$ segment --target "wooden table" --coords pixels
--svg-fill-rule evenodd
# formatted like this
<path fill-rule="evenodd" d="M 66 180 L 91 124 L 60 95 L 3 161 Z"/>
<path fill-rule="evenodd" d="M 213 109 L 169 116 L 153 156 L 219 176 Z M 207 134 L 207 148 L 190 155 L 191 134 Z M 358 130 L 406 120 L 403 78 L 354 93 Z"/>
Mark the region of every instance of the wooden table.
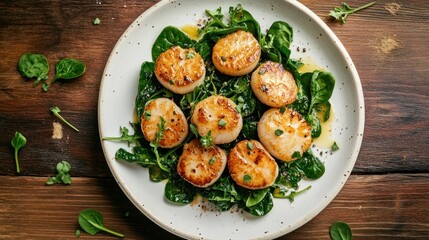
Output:
<path fill-rule="evenodd" d="M 177 238 L 150 221 L 132 205 L 114 180 L 104 158 L 98 134 L 97 115 L 97 101 L 100 82 L 106 61 L 117 40 L 132 21 L 158 1 L 112 1 L 104 0 L 82 1 L 16 1 L 2 0 L 0 6 L 0 239 L 73 239 L 78 228 L 77 216 L 84 208 L 95 208 L 103 214 L 106 225 L 125 234 L 128 239 L 170 239 Z M 346 185 L 330 205 L 311 221 L 281 239 L 329 239 L 328 228 L 336 221 L 345 221 L 350 225 L 355 239 L 382 239 L 429 238 L 429 232 L 429 54 L 428 45 L 429 33 L 429 0 L 382 0 L 372 7 L 348 17 L 346 24 L 331 22 L 327 14 L 339 1 L 320 1 L 302 0 L 301 2 L 310 8 L 332 28 L 348 50 L 360 74 L 365 98 L 366 110 L 365 132 L 362 147 L 353 172 Z M 50 77 L 54 75 L 53 64 L 61 58 L 72 57 L 80 59 L 88 65 L 85 75 L 73 81 L 55 84 L 46 94 L 38 87 L 32 88 L 32 81 L 19 76 L 17 65 L 20 55 L 28 51 L 43 53 L 51 63 Z M 71 163 L 73 184 L 67 185 L 44 186 L 47 178 L 55 174 L 55 164 L 63 159 Z M 63 125 L 63 139 L 52 139 L 53 123 L 59 121 L 48 111 L 51 106 L 61 107 L 63 116 L 81 129 L 79 133 Z M 27 144 L 20 153 L 21 174 L 16 173 L 10 142 L 16 130 L 27 136 Z M 82 232 L 82 239 L 113 239 L 104 233 L 90 236 Z M 349 0 L 348 4 L 352 6 L 362 5 L 368 1 Z M 97 16 L 102 23 L 96 26 L 91 23 Z"/>

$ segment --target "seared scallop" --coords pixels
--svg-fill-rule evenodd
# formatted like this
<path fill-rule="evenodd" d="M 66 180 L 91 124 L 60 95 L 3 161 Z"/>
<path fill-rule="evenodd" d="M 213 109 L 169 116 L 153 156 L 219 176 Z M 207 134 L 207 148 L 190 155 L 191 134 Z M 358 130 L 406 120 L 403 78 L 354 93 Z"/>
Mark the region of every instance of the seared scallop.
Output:
<path fill-rule="evenodd" d="M 146 105 L 143 113 L 141 119 L 141 129 L 147 141 L 151 142 L 156 139 L 157 132 L 159 132 L 163 121 L 165 121 L 162 136 L 159 141 L 160 147 L 166 148 L 170 148 L 174 147 L 178 145 L 185 139 L 188 134 L 188 124 L 185 116 L 181 109 L 171 100 L 166 98 L 158 98 L 151 101 Z"/>
<path fill-rule="evenodd" d="M 200 85 L 204 82 L 205 74 L 205 68 L 204 61 L 200 55 L 192 48 L 188 49 L 184 49 L 178 46 L 175 46 L 170 48 L 166 51 L 160 54 L 156 61 L 155 68 L 155 75 L 158 80 L 164 87 L 177 94 L 185 94 L 191 92 L 196 87 Z"/>
<path fill-rule="evenodd" d="M 280 160 L 288 162 L 295 160 L 300 156 L 310 147 L 312 142 L 311 133 L 311 128 L 307 121 L 297 112 L 288 108 L 285 107 L 281 108 L 272 108 L 266 111 L 262 116 L 257 126 L 258 138 L 259 136 L 261 142 L 272 156 Z"/>
<path fill-rule="evenodd" d="M 278 166 L 275 160 L 264 147 L 261 143 L 255 140 L 242 140 L 232 148 L 228 156 L 228 169 L 233 180 L 239 185 L 248 189 L 261 189 L 266 188 L 274 184 L 278 174 Z"/>
<path fill-rule="evenodd" d="M 294 102 L 298 91 L 297 86 L 295 82 L 294 76 L 290 72 L 285 70 L 282 64 L 274 62 L 268 61 L 259 66 L 252 74 L 251 79 L 251 87 L 256 97 L 263 103 L 271 107 L 280 107 Z"/>
<path fill-rule="evenodd" d="M 232 76 L 241 76 L 250 73 L 257 65 L 261 55 L 261 48 L 255 37 L 249 32 L 240 30 L 227 35 L 220 39 L 213 48 L 212 55 L 212 62 L 217 70 L 224 74 Z"/>
<path fill-rule="evenodd" d="M 211 147 L 203 147 L 198 139 L 195 139 L 190 142 L 184 145 L 183 152 L 178 161 L 177 170 L 178 174 L 185 180 L 195 186 L 203 188 L 207 187 L 215 183 L 219 178 L 222 174 L 226 166 L 227 160 L 227 156 L 224 150 L 219 147 L 215 146 Z"/>
<path fill-rule="evenodd" d="M 212 142 L 215 144 L 222 144 L 234 141 L 238 137 L 243 125 L 242 115 L 236 110 L 236 104 L 231 100 L 223 96 L 215 95 L 216 96 L 211 96 L 197 103 L 192 114 L 191 121 L 197 128 L 199 135 L 206 136 L 210 131 Z"/>

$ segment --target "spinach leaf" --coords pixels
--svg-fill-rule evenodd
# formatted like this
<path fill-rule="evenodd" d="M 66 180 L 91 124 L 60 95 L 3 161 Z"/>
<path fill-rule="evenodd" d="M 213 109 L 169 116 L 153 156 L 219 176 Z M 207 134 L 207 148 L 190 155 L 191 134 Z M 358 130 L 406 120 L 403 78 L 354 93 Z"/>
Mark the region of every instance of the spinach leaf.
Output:
<path fill-rule="evenodd" d="M 237 94 L 230 98 L 237 104 L 237 108 L 236 110 L 244 117 L 250 116 L 255 110 L 257 104 L 257 100 L 255 98 L 251 89 L 252 88 L 247 88 L 244 92 Z"/>
<path fill-rule="evenodd" d="M 287 23 L 282 21 L 278 21 L 273 23 L 262 40 L 262 50 L 265 56 L 272 61 L 278 62 L 284 65 L 288 62 L 291 52 L 289 48 L 291 43 L 293 40 L 293 30 L 291 26 Z"/>
<path fill-rule="evenodd" d="M 152 61 L 156 61 L 159 55 L 169 49 L 170 47 L 175 46 L 179 46 L 183 48 L 188 48 L 192 47 L 195 42 L 188 35 L 178 28 L 173 26 L 166 26 L 161 32 L 155 41 L 152 47 Z"/>
<path fill-rule="evenodd" d="M 81 211 L 79 215 L 78 220 L 80 227 L 86 232 L 91 235 L 94 235 L 100 231 L 104 231 L 118 237 L 124 238 L 124 235 L 111 230 L 103 226 L 103 216 L 98 211 L 90 209 L 86 209 L 82 211 Z"/>
<path fill-rule="evenodd" d="M 245 200 L 246 207 L 252 207 L 256 205 L 262 201 L 269 192 L 270 190 L 269 188 L 265 188 L 265 189 L 249 191 L 249 194 Z"/>
<path fill-rule="evenodd" d="M 68 58 L 64 58 L 57 62 L 55 66 L 55 75 L 51 82 L 51 86 L 57 79 L 63 79 L 67 80 L 72 79 L 79 77 L 85 72 L 86 68 L 85 64 L 82 62 L 76 59 Z"/>
<path fill-rule="evenodd" d="M 247 31 L 251 32 L 258 42 L 261 43 L 261 32 L 259 23 L 258 23 L 248 11 L 244 10 L 240 3 L 235 7 L 237 8 L 230 7 L 229 11 L 230 17 L 230 26 L 233 27 L 241 26 L 245 27 Z"/>
<path fill-rule="evenodd" d="M 194 188 L 188 183 L 178 176 L 170 178 L 165 187 L 165 198 L 173 202 L 181 204 L 187 204 L 193 201 L 196 195 L 196 189 Z"/>
<path fill-rule="evenodd" d="M 331 104 L 330 106 L 329 100 L 332 95 L 334 89 L 335 83 L 335 78 L 329 73 L 317 70 L 312 73 L 308 73 L 304 74 L 301 78 L 301 82 L 303 89 L 306 89 L 307 93 L 309 92 L 311 97 L 309 109 L 307 113 L 307 120 L 312 128 L 312 137 L 316 138 L 320 136 L 322 130 L 320 124 L 321 120 L 326 121 L 329 117 L 330 110 Z M 325 111 L 321 114 L 323 118 L 319 120 L 318 111 Z"/>
<path fill-rule="evenodd" d="M 244 75 L 246 76 L 236 77 L 238 78 L 233 78 L 223 83 L 222 87 L 219 91 L 221 95 L 231 98 L 234 94 L 237 94 L 242 93 L 249 89 L 250 83 L 250 79 L 249 75 Z"/>
<path fill-rule="evenodd" d="M 241 200 L 241 196 L 237 192 L 235 188 L 234 184 L 230 177 L 222 177 L 214 184 L 208 188 L 202 190 L 200 194 L 206 199 L 215 205 L 217 209 L 221 211 L 225 211 L 229 210 L 233 206 L 240 200 Z"/>
<path fill-rule="evenodd" d="M 291 167 L 290 164 L 284 163 L 280 163 L 279 166 L 280 169 L 278 178 L 276 180 L 276 184 L 278 184 L 284 186 L 288 188 L 298 189 L 298 185 L 299 181 L 303 178 L 304 174 L 301 169 L 300 169 L 296 167 Z"/>
<path fill-rule="evenodd" d="M 252 117 L 246 117 L 248 118 L 243 118 L 243 127 L 241 131 L 241 135 L 242 135 L 244 139 L 258 139 L 257 130 L 257 126 L 258 122 L 256 118 Z"/>
<path fill-rule="evenodd" d="M 254 111 L 257 105 L 257 101 L 253 94 L 253 90 L 249 87 L 250 85 L 250 78 L 248 74 L 244 76 L 230 79 L 230 80 L 223 82 L 222 86 L 219 91 L 220 94 L 229 98 L 234 101 L 237 105 L 237 111 L 244 117 L 250 116 Z"/>
<path fill-rule="evenodd" d="M 295 162 L 290 163 L 290 168 L 296 168 L 300 170 L 303 174 L 303 177 L 305 177 L 309 179 L 317 179 L 321 177 L 324 173 L 325 171 L 325 167 L 323 163 L 315 156 L 311 150 L 312 149 L 309 149 L 305 152 L 304 152 L 303 156 L 297 160 L 293 161 Z"/>
<path fill-rule="evenodd" d="M 268 40 L 268 42 L 272 42 L 272 46 L 277 49 L 279 49 L 283 47 L 289 48 L 291 43 L 293 40 L 293 30 L 291 26 L 287 23 L 283 21 L 277 21 L 273 23 L 272 24 L 268 30 L 266 37 Z"/>
<path fill-rule="evenodd" d="M 149 167 L 148 166 L 149 172 L 149 177 L 151 181 L 156 182 L 160 182 L 164 180 L 169 178 L 170 176 L 171 175 L 167 172 L 163 170 L 156 164 L 157 165 L 153 165 Z"/>
<path fill-rule="evenodd" d="M 352 238 L 352 232 L 350 228 L 347 223 L 343 222 L 335 222 L 335 223 L 331 225 L 329 232 L 330 232 L 330 236 L 332 240 L 351 240 Z"/>
<path fill-rule="evenodd" d="M 27 142 L 27 139 L 19 132 L 15 132 L 14 138 L 11 141 L 11 145 L 14 149 L 14 156 L 15 160 L 16 168 L 17 173 L 20 173 L 20 170 L 18 157 L 18 153 L 21 148 L 24 147 Z"/>
<path fill-rule="evenodd" d="M 311 100 L 310 109 L 311 110 L 315 105 L 319 103 L 323 103 L 329 101 L 329 100 L 332 95 L 334 89 L 335 83 L 335 78 L 330 73 L 317 70 L 313 72 L 310 85 Z"/>
<path fill-rule="evenodd" d="M 310 100 L 309 95 L 306 91 L 301 81 L 296 78 L 295 77 L 298 90 L 298 92 L 296 98 L 296 100 L 291 104 L 287 106 L 290 108 L 296 111 L 302 115 L 305 116 L 307 115 L 310 104 Z"/>
<path fill-rule="evenodd" d="M 334 89 L 335 83 L 335 79 L 332 74 L 327 72 L 317 70 L 315 71 L 305 73 L 299 76 L 295 71 L 295 78 L 298 89 L 297 98 L 295 102 L 289 105 L 290 108 L 297 111 L 301 114 L 304 115 L 312 128 L 312 137 L 315 138 L 319 137 L 322 131 L 320 123 L 329 119 L 331 105 L 329 101 Z M 287 65 L 293 69 L 296 67 L 293 63 Z"/>
<path fill-rule="evenodd" d="M 47 80 L 48 78 L 49 66 L 47 58 L 43 55 L 40 54 L 26 53 L 22 55 L 21 56 L 18 63 L 18 70 L 22 76 L 24 76 L 28 78 L 36 78 L 35 82 L 34 80 L 33 86 L 35 86 L 41 81 Z"/>
<path fill-rule="evenodd" d="M 185 115 L 190 115 L 190 114 L 193 110 L 196 104 L 200 101 L 208 97 L 209 96 L 209 92 L 205 89 L 205 85 L 203 83 L 202 85 L 195 87 L 193 91 L 183 95 L 180 101 L 180 106 Z"/>
<path fill-rule="evenodd" d="M 252 206 L 248 207 L 244 207 L 244 210 L 255 216 L 263 216 L 270 212 L 272 210 L 273 206 L 272 194 L 269 192 L 266 194 L 265 194 L 264 198 L 256 204 Z"/>
<path fill-rule="evenodd" d="M 323 175 L 325 171 L 325 167 L 323 163 L 316 157 L 309 148 L 301 157 L 294 161 L 290 163 L 279 163 L 279 175 L 276 181 L 276 186 L 279 187 L 283 186 L 289 188 L 298 189 L 298 185 L 299 181 L 303 178 L 310 179 L 318 179 Z M 276 196 L 285 195 L 288 191 L 288 189 L 277 189 L 279 195 L 276 194 Z"/>
<path fill-rule="evenodd" d="M 306 119 L 311 127 L 311 136 L 312 138 L 316 138 L 320 136 L 322 131 L 321 122 L 317 115 L 317 110 L 313 108 L 311 111 L 311 112 L 307 117 Z"/>
<path fill-rule="evenodd" d="M 315 104 L 314 108 L 318 114 L 319 117 L 321 121 L 325 122 L 326 121 L 330 118 L 330 115 L 331 105 L 329 101 L 324 101 L 326 102 L 322 102 Z"/>

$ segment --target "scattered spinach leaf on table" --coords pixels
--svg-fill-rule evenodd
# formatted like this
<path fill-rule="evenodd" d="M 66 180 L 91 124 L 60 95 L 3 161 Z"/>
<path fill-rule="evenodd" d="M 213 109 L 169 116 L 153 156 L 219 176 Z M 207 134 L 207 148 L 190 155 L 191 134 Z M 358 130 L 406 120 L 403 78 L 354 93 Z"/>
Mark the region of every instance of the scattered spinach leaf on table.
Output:
<path fill-rule="evenodd" d="M 66 124 L 76 131 L 78 132 L 80 131 L 66 120 L 59 114 L 61 111 L 62 110 L 58 107 L 54 106 L 55 107 L 51 107 L 50 110 L 54 115 Z"/>
<path fill-rule="evenodd" d="M 352 238 L 352 232 L 348 224 L 347 223 L 338 221 L 331 225 L 329 232 L 332 240 L 351 240 Z"/>
<path fill-rule="evenodd" d="M 87 233 L 91 235 L 94 235 L 100 231 L 104 231 L 113 235 L 119 237 L 123 238 L 125 236 L 123 234 L 113 231 L 103 226 L 103 216 L 98 211 L 91 209 L 84 209 L 86 210 L 81 211 L 79 215 L 78 220 L 80 227 Z"/>
<path fill-rule="evenodd" d="M 21 56 L 18 63 L 18 70 L 22 76 L 24 76 L 31 79 L 32 78 L 36 78 L 32 86 L 36 86 L 40 81 L 44 81 L 48 79 L 49 66 L 47 58 L 44 55 L 40 54 L 30 53 L 26 53 L 22 55 Z"/>
<path fill-rule="evenodd" d="M 18 153 L 21 148 L 24 147 L 27 142 L 27 140 L 24 135 L 23 136 L 19 131 L 15 132 L 14 138 L 12 139 L 11 144 L 14 149 L 14 156 L 15 160 L 16 168 L 17 173 L 20 173 L 20 170 L 18 157 Z"/>
<path fill-rule="evenodd" d="M 85 71 L 86 69 L 86 65 L 82 62 L 79 60 L 71 58 L 64 58 L 57 62 L 55 66 L 55 75 L 51 82 L 51 86 L 57 79 L 63 79 L 67 80 L 77 78 L 81 76 Z"/>

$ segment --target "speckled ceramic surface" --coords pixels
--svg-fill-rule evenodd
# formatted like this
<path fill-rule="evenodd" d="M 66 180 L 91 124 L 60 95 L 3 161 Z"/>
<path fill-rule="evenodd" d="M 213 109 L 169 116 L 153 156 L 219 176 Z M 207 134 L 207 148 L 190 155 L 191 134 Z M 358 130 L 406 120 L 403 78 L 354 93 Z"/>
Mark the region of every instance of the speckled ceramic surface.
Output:
<path fill-rule="evenodd" d="M 291 203 L 287 200 L 274 199 L 274 209 L 265 217 L 254 217 L 240 211 L 219 212 L 203 207 L 204 203 L 180 206 L 169 203 L 163 197 L 165 184 L 150 182 L 147 170 L 139 166 L 116 161 L 114 157 L 116 150 L 121 147 L 127 148 L 127 144 L 108 141 L 102 141 L 103 150 L 108 164 L 117 182 L 129 199 L 149 218 L 167 230 L 182 237 L 190 239 L 271 239 L 288 233 L 308 222 L 328 205 L 341 189 L 350 175 L 358 154 L 362 140 L 364 124 L 364 103 L 361 85 L 356 69 L 346 50 L 331 30 L 312 12 L 297 1 L 274 0 L 268 1 L 243 0 L 239 1 L 217 1 L 180 0 L 176 1 L 162 1 L 146 11 L 131 24 L 118 41 L 106 65 L 99 94 L 99 123 L 100 137 L 119 135 L 119 126 L 128 126 L 132 118 L 140 68 L 142 61 L 151 61 L 150 49 L 156 37 L 165 26 L 172 25 L 179 27 L 190 24 L 195 24 L 204 14 L 205 9 L 214 10 L 221 6 L 225 14 L 230 6 L 235 6 L 240 3 L 258 20 L 263 30 L 268 28 L 272 22 L 279 20 L 288 22 L 294 28 L 294 38 L 291 48 L 293 58 L 301 58 L 332 73 L 336 79 L 336 85 L 331 101 L 336 114 L 332 124 L 332 136 L 341 148 L 332 154 L 325 149 L 313 149 L 325 164 L 327 172 L 317 181 L 301 181 L 301 188 L 312 185 L 311 189 Z"/>

